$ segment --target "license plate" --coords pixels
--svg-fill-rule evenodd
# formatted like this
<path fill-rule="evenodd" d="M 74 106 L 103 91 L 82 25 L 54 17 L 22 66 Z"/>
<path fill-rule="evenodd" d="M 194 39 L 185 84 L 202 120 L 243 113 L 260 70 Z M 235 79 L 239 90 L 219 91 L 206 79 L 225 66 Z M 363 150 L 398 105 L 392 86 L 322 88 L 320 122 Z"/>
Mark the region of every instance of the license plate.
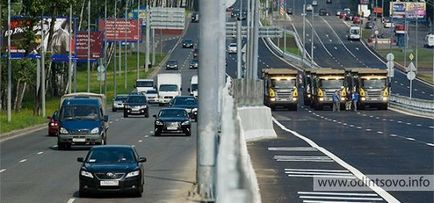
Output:
<path fill-rule="evenodd" d="M 177 130 L 178 128 L 177 124 L 172 124 L 168 126 L 167 125 L 167 130 Z"/>
<path fill-rule="evenodd" d="M 119 181 L 117 180 L 109 180 L 105 181 L 100 181 L 100 185 L 103 186 L 117 186 L 119 185 Z"/>
<path fill-rule="evenodd" d="M 376 101 L 378 99 L 376 98 L 371 98 L 372 101 Z"/>
<path fill-rule="evenodd" d="M 73 142 L 84 142 L 87 140 L 84 138 L 73 138 Z"/>

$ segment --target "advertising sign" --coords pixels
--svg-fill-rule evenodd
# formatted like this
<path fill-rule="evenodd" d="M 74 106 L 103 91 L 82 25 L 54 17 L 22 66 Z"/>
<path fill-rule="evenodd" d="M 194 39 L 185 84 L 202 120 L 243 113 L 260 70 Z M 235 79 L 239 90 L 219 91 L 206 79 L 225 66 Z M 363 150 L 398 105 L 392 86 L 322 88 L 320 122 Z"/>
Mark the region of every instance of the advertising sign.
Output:
<path fill-rule="evenodd" d="M 43 41 L 43 44 L 45 49 L 48 53 L 64 55 L 68 53 L 68 50 L 74 49 L 68 47 L 69 29 L 70 22 L 65 18 L 56 18 L 53 29 L 53 34 L 50 36 L 49 30 L 52 23 L 52 19 L 47 17 L 47 18 L 32 20 L 31 18 L 23 17 L 13 17 L 11 20 L 11 31 L 5 30 L 2 34 L 2 41 L 7 42 L 8 35 L 11 34 L 11 54 L 19 54 L 19 55 L 39 53 Z M 32 39 L 30 43 L 25 38 L 29 31 L 33 33 L 34 39 Z M 2 43 L 2 52 L 7 52 L 7 43 Z M 49 45 L 48 40 L 50 37 L 53 39 Z M 42 39 L 42 31 L 44 35 L 44 39 Z"/>
<path fill-rule="evenodd" d="M 360 0 L 359 3 L 359 4 L 364 5 L 368 5 L 369 4 L 369 0 Z"/>
<path fill-rule="evenodd" d="M 390 2 L 390 12 L 393 18 L 404 18 L 406 17 L 411 19 L 420 18 L 425 18 L 426 16 L 426 3 L 424 2 Z"/>
<path fill-rule="evenodd" d="M 90 32 L 90 42 L 91 40 L 90 47 L 90 59 L 97 59 L 102 57 L 103 44 L 103 40 L 104 36 L 103 32 Z M 89 32 L 86 31 L 82 32 L 78 32 L 76 38 L 76 47 L 77 57 L 79 60 L 82 59 L 87 59 L 88 55 L 88 33 Z"/>
<path fill-rule="evenodd" d="M 137 26 L 138 24 L 137 20 L 129 20 L 125 21 L 125 19 L 107 19 L 107 21 L 100 19 L 98 23 L 98 27 L 100 32 L 105 32 L 106 40 L 109 41 L 117 41 L 119 42 L 124 41 L 137 42 L 137 40 L 141 40 L 141 30 L 139 26 Z M 141 25 L 141 21 L 140 20 L 139 25 Z"/>

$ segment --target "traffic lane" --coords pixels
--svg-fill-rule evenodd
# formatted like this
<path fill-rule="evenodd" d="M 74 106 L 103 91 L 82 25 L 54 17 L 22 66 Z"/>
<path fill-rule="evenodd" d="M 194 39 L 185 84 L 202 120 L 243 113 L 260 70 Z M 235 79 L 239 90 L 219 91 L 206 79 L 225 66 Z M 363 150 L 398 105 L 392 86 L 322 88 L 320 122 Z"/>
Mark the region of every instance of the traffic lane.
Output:
<path fill-rule="evenodd" d="M 194 178 L 195 165 L 187 161 L 194 160 L 194 154 L 195 150 L 194 143 L 195 129 L 192 137 L 162 137 L 155 138 L 149 133 L 153 131 L 153 118 L 147 118 L 133 117 L 113 122 L 108 144 L 126 144 L 135 145 L 140 155 L 148 158 L 148 162 L 145 163 L 145 173 L 150 177 L 145 177 L 145 190 L 144 194 L 148 194 L 147 197 L 156 200 L 160 199 L 164 197 L 172 198 L 182 193 L 185 195 L 187 191 L 191 186 L 191 183 Z M 2 195 L 2 199 L 6 202 L 64 202 L 73 197 L 77 202 L 78 179 L 78 172 L 80 165 L 76 160 L 77 157 L 86 155 L 88 147 L 75 147 L 71 150 L 63 151 L 58 151 L 53 147 L 39 155 L 13 166 L 1 174 L 2 184 L 1 183 Z M 114 202 L 130 202 L 131 199 L 123 199 Z M 157 107 L 151 110 L 151 114 L 157 112 Z M 165 169 L 159 173 L 154 168 Z M 140 199 L 134 198 L 139 202 L 143 202 L 144 198 Z M 56 197 L 52 196 L 54 188 L 56 192 Z M 108 199 L 98 199 L 105 203 Z M 175 168 L 178 171 L 170 175 Z M 158 179 L 158 177 L 167 177 L 167 179 Z M 161 150 L 164 145 L 166 150 Z M 95 201 L 96 199 L 90 199 L 90 201 Z"/>
<path fill-rule="evenodd" d="M 335 18 L 323 18 L 327 23 L 333 27 L 337 34 L 341 39 L 344 43 L 344 44 L 350 51 L 352 53 L 365 65 L 369 67 L 382 68 L 386 68 L 386 65 L 373 53 L 360 42 L 350 42 L 346 40 L 346 36 L 348 31 L 348 26 L 339 19 Z M 395 92 L 399 94 L 399 95 L 408 96 L 410 95 L 410 88 L 409 81 L 404 73 L 400 71 L 396 70 L 395 75 L 392 82 L 392 89 L 395 89 L 394 93 Z M 432 86 L 425 84 L 418 80 L 414 80 L 412 85 L 415 90 L 412 96 L 416 98 L 425 99 L 434 99 Z M 395 85 L 395 81 L 397 81 L 398 85 Z"/>
<path fill-rule="evenodd" d="M 328 196 L 323 193 L 319 193 L 314 191 L 312 176 L 321 174 L 331 178 L 344 176 L 354 178 L 350 172 L 301 139 L 275 125 L 274 128 L 278 137 L 275 139 L 258 141 L 249 143 L 248 148 L 250 156 L 255 157 L 252 162 L 256 175 L 261 193 L 262 202 L 300 202 L 306 198 L 299 194 L 306 193 L 317 196 L 315 200 L 320 202 L 329 200 L 334 195 Z M 334 192 L 343 202 L 347 198 L 359 198 L 362 200 L 367 200 L 362 196 L 368 194 L 378 200 L 382 199 L 370 190 L 366 188 L 368 192 L 352 192 L 348 194 L 344 192 Z M 291 121 L 295 122 L 311 118 L 304 116 L 299 116 L 296 120 Z"/>
<path fill-rule="evenodd" d="M 433 168 L 433 159 L 432 146 L 425 145 L 404 139 L 399 139 L 386 133 L 377 133 L 383 129 L 392 129 L 396 126 L 390 124 L 384 123 L 370 119 L 353 118 L 350 112 L 316 112 L 304 108 L 296 113 L 278 112 L 273 112 L 273 116 L 290 129 L 292 129 L 306 136 L 311 139 L 319 145 L 327 149 L 365 174 L 375 175 L 378 174 L 432 174 Z M 393 195 L 400 199 L 412 198 L 416 202 L 421 202 L 425 199 L 433 201 L 432 194 L 423 192 L 417 194 L 419 195 L 409 197 L 407 192 L 394 192 Z M 304 115 L 309 118 L 298 122 L 293 122 Z M 408 129 L 409 133 L 419 133 L 419 131 Z M 353 119 L 355 123 L 347 121 Z"/>

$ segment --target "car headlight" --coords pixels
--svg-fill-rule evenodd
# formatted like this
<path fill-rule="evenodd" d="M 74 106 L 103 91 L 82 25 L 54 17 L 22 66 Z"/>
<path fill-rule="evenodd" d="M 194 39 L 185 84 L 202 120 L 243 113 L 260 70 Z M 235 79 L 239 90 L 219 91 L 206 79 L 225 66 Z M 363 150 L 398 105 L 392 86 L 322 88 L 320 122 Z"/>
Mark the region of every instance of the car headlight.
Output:
<path fill-rule="evenodd" d="M 163 122 L 162 122 L 158 120 L 156 120 L 155 123 L 157 125 L 163 125 Z"/>
<path fill-rule="evenodd" d="M 147 108 L 147 105 L 142 105 L 144 106 L 140 106 L 140 108 Z"/>
<path fill-rule="evenodd" d="M 193 112 L 197 112 L 199 110 L 197 108 L 193 108 L 192 111 Z"/>
<path fill-rule="evenodd" d="M 125 104 L 124 103 L 124 108 L 130 108 L 130 106 Z"/>
<path fill-rule="evenodd" d="M 91 178 L 93 178 L 93 177 L 92 173 L 82 170 L 81 169 L 80 175 L 83 176 Z"/>
<path fill-rule="evenodd" d="M 190 121 L 185 121 L 180 124 L 182 125 L 190 125 Z"/>
<path fill-rule="evenodd" d="M 90 133 L 93 134 L 98 134 L 99 133 L 99 129 L 97 126 L 96 128 L 92 129 Z"/>
<path fill-rule="evenodd" d="M 136 170 L 136 171 L 131 172 L 126 175 L 126 178 L 138 176 L 140 174 L 140 170 Z"/>
<path fill-rule="evenodd" d="M 69 133 L 65 128 L 61 127 L 60 130 L 60 134 L 69 134 Z"/>

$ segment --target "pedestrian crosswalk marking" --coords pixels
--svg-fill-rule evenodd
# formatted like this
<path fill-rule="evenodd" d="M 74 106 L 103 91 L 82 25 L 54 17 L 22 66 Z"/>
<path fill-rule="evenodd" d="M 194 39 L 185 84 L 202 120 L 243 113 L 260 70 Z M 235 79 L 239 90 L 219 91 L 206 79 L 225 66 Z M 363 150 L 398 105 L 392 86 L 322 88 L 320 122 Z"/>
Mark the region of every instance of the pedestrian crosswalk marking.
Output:
<path fill-rule="evenodd" d="M 318 150 L 312 147 L 268 147 L 268 150 L 271 151 L 318 151 Z"/>

